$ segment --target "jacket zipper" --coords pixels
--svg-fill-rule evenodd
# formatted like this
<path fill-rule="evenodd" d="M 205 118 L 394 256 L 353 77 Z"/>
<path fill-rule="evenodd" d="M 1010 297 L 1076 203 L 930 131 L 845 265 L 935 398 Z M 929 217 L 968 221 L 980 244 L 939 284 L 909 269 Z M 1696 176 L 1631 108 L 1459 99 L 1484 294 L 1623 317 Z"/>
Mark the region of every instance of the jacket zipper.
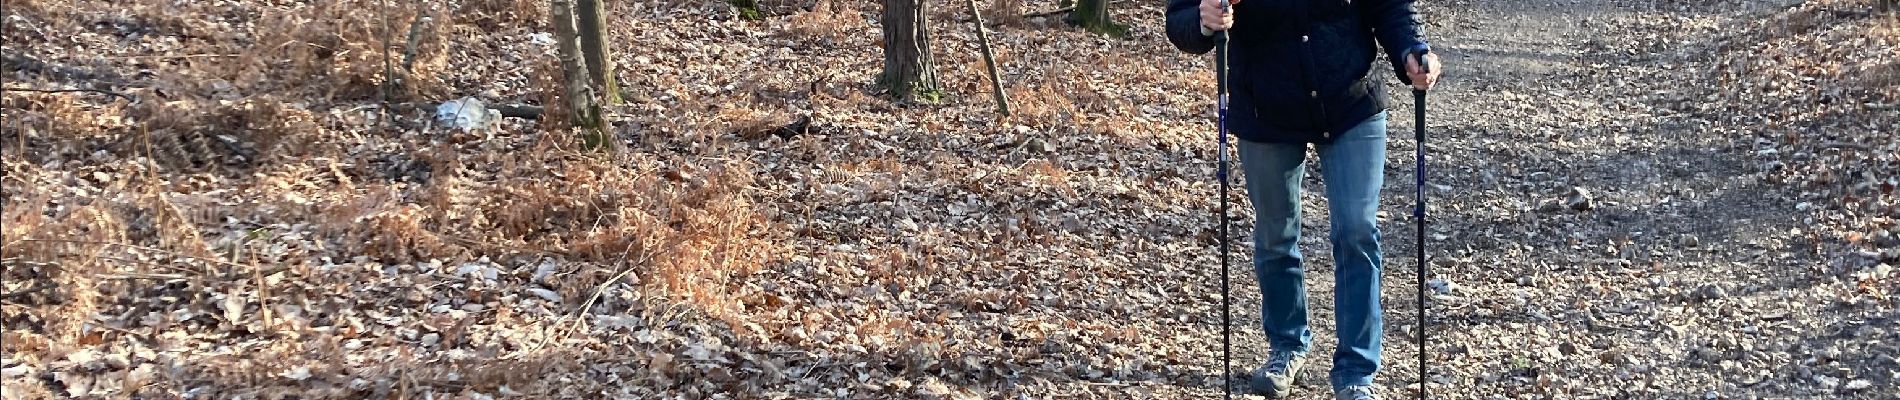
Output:
<path fill-rule="evenodd" d="M 1312 125 L 1321 127 L 1322 133 L 1322 139 L 1330 139 L 1330 133 L 1325 126 L 1326 107 L 1318 91 L 1317 76 L 1320 72 L 1314 62 L 1315 57 L 1310 40 L 1313 30 L 1313 22 L 1310 2 L 1300 2 L 1303 25 L 1301 40 L 1301 45 L 1305 67 L 1305 82 L 1310 94 L 1309 99 L 1317 110 L 1317 115 L 1309 114 L 1308 116 Z"/>

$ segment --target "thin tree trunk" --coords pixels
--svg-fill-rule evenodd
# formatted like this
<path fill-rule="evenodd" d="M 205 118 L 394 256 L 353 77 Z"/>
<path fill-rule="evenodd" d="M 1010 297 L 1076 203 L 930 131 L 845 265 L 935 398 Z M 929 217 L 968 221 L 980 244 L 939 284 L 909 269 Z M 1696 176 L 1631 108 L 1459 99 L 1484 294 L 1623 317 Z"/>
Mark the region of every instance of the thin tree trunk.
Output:
<path fill-rule="evenodd" d="M 599 123 L 600 111 L 593 95 L 590 80 L 586 73 L 586 64 L 580 50 L 572 11 L 575 0 L 553 0 L 550 10 L 554 26 L 559 58 L 562 66 L 565 96 L 572 113 L 573 125 L 581 129 L 584 146 L 588 149 L 599 149 L 607 144 L 606 136 Z"/>
<path fill-rule="evenodd" d="M 622 102 L 614 73 L 613 59 L 608 47 L 611 37 L 607 32 L 603 0 L 578 0 L 579 9 L 578 18 L 579 36 L 581 47 L 592 82 L 605 104 L 618 104 Z"/>
<path fill-rule="evenodd" d="M 989 77 L 992 84 L 994 97 L 1000 114 L 1006 117 L 1011 115 L 1007 97 L 1000 83 L 999 76 L 992 49 L 988 41 L 983 19 L 975 0 L 968 0 L 976 27 L 980 48 L 985 60 Z"/>
<path fill-rule="evenodd" d="M 885 47 L 884 69 L 878 81 L 899 101 L 914 101 L 935 102 L 940 100 L 941 90 L 934 68 L 929 48 L 927 28 L 928 23 L 924 0 L 884 0 L 882 23 Z"/>
<path fill-rule="evenodd" d="M 405 46 L 403 55 L 402 68 L 404 75 L 412 74 L 414 70 L 413 66 L 419 52 L 419 47 L 425 27 L 432 22 L 432 18 L 425 15 L 419 15 L 411 24 Z"/>

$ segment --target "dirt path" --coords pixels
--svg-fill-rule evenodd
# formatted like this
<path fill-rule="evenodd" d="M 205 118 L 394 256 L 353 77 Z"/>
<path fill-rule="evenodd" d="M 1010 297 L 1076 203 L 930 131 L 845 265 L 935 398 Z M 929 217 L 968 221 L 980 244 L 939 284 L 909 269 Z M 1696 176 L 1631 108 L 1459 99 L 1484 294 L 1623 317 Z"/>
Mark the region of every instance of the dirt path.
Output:
<path fill-rule="evenodd" d="M 1480 0 L 1425 4 L 1430 35 L 1452 71 L 1430 100 L 1431 278 L 1451 280 L 1456 289 L 1431 301 L 1430 376 L 1432 398 L 1740 398 L 1764 396 L 1877 396 L 1893 383 L 1894 359 L 1879 349 L 1896 334 L 1869 327 L 1893 323 L 1893 307 L 1851 297 L 1852 284 L 1833 272 L 1802 221 L 1791 189 L 1767 183 L 1746 132 L 1723 133 L 1721 121 L 1685 116 L 1645 100 L 1668 83 L 1625 79 L 1657 72 L 1659 55 L 1614 52 L 1619 43 L 1667 44 L 1698 32 L 1690 28 L 1746 17 L 1764 4 L 1723 11 L 1677 11 L 1613 1 L 1533 2 Z M 1409 217 L 1413 150 L 1410 95 L 1395 88 L 1383 229 L 1386 242 L 1387 364 L 1380 381 L 1393 397 L 1411 397 L 1416 385 L 1414 228 Z M 1305 192 L 1305 236 L 1316 351 L 1331 352 L 1331 264 L 1323 243 L 1326 215 L 1317 182 L 1309 179 Z M 1261 360 L 1256 293 L 1244 252 L 1235 260 L 1237 335 L 1235 370 L 1242 374 Z M 1321 355 L 1310 365 L 1296 398 L 1324 398 L 1329 358 Z M 1218 351 L 1219 332 L 1202 330 L 1199 342 Z M 1218 392 L 1213 386 L 1187 389 L 1182 395 L 1209 396 Z M 1203 271 L 1210 257 L 1183 267 Z M 1208 372 L 1220 368 L 1216 357 L 1204 363 Z"/>
<path fill-rule="evenodd" d="M 1435 215 L 1434 272 L 1461 284 L 1459 291 L 1433 304 L 1432 379 L 1457 388 L 1455 398 L 1507 394 L 1573 398 L 1606 397 L 1677 398 L 1783 396 L 1875 396 L 1866 383 L 1886 387 L 1895 369 L 1891 355 L 1853 341 L 1891 339 L 1894 333 L 1863 328 L 1893 319 L 1893 304 L 1855 296 L 1852 281 L 1841 279 L 1805 218 L 1792 186 L 1769 183 L 1762 162 L 1752 156 L 1757 126 L 1741 126 L 1677 111 L 1651 94 L 1672 89 L 1663 61 L 1694 46 L 1671 47 L 1713 36 L 1706 28 L 1756 16 L 1762 1 L 1723 10 L 1659 10 L 1650 5 L 1599 1 L 1545 2 L 1479 1 L 1438 13 L 1463 17 L 1441 31 L 1440 43 L 1470 71 L 1450 80 L 1432 115 L 1444 134 L 1432 148 L 1438 167 Z M 1653 54 L 1618 54 L 1616 43 L 1659 44 Z M 1593 196 L 1587 209 L 1569 206 L 1573 187 Z"/>

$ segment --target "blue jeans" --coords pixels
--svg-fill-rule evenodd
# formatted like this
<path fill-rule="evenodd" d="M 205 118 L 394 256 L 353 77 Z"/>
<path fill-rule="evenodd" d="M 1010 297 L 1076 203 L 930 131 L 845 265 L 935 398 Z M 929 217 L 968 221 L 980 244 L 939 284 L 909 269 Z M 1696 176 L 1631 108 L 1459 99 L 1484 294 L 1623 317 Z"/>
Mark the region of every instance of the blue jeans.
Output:
<path fill-rule="evenodd" d="M 1335 310 L 1339 348 L 1334 351 L 1330 382 L 1335 390 L 1353 385 L 1369 385 L 1380 364 L 1383 327 L 1379 292 L 1382 261 L 1376 215 L 1383 178 L 1386 137 L 1386 113 L 1381 112 L 1340 135 L 1334 143 L 1316 146 L 1331 221 L 1329 238 L 1335 266 Z M 1305 353 L 1311 345 L 1301 251 L 1298 247 L 1301 214 L 1299 196 L 1307 146 L 1303 144 L 1282 144 L 1239 141 L 1238 149 L 1249 196 L 1256 210 L 1254 267 L 1263 299 L 1262 310 L 1263 326 L 1272 349 Z"/>

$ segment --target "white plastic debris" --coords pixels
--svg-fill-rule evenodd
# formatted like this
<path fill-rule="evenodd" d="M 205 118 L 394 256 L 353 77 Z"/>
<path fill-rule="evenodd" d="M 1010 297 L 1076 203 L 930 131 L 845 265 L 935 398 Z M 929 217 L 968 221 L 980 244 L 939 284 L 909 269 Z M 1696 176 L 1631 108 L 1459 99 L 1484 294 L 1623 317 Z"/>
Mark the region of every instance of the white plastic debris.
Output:
<path fill-rule="evenodd" d="M 1872 385 L 1871 381 L 1864 379 L 1855 379 L 1847 383 L 1844 388 L 1849 391 L 1857 391 L 1870 388 Z"/>
<path fill-rule="evenodd" d="M 530 41 L 536 45 L 549 46 L 555 44 L 555 39 L 551 33 L 541 32 L 538 32 L 529 34 Z"/>
<path fill-rule="evenodd" d="M 10 379 L 23 377 L 35 372 L 34 368 L 25 364 L 21 364 L 13 367 L 0 368 L 0 377 L 8 378 Z"/>
<path fill-rule="evenodd" d="M 562 296 L 556 292 L 547 289 L 539 288 L 530 288 L 526 291 L 538 297 L 551 302 L 558 303 L 562 302 Z"/>
<path fill-rule="evenodd" d="M 500 111 L 488 108 L 481 100 L 470 97 L 445 102 L 437 107 L 435 118 L 438 122 L 451 127 L 469 131 L 489 128 L 501 120 Z"/>
<path fill-rule="evenodd" d="M 280 376 L 294 380 L 299 381 L 307 380 L 313 376 L 308 367 L 304 366 L 298 366 L 280 374 Z"/>

